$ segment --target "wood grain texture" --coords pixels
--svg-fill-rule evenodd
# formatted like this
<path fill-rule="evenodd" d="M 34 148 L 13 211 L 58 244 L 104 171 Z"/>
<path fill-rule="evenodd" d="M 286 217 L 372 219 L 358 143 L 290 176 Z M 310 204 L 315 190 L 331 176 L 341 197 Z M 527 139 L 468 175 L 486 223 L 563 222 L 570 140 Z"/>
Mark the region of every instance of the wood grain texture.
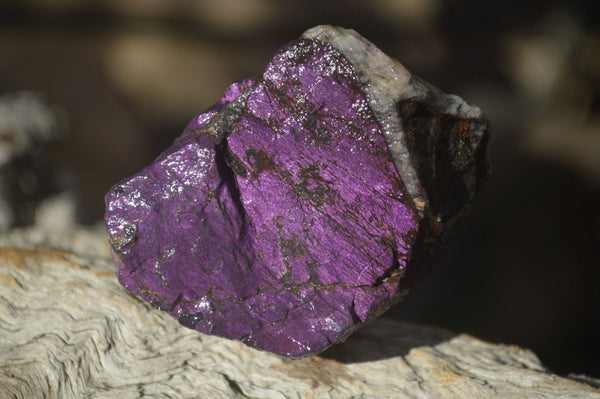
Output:
<path fill-rule="evenodd" d="M 286 360 L 269 353 L 256 351 L 237 342 L 204 335 L 181 327 L 175 320 L 127 294 L 117 282 L 111 261 L 100 254 L 103 244 L 93 245 L 92 233 L 83 233 L 85 246 L 76 239 L 66 240 L 43 238 L 43 233 L 31 231 L 0 239 L 0 243 L 15 245 L 0 249 L 0 398 L 153 398 L 245 398 L 345 398 L 349 397 L 380 398 L 600 398 L 600 392 L 589 385 L 549 373 L 531 351 L 513 346 L 490 344 L 467 335 L 457 335 L 441 329 L 413 325 L 383 318 L 372 323 L 341 344 L 319 356 L 297 360 Z M 39 249 L 40 245 L 52 243 L 62 249 Z M 27 242 L 34 242 L 38 249 L 26 249 Z M 67 250 L 80 247 L 78 255 Z"/>

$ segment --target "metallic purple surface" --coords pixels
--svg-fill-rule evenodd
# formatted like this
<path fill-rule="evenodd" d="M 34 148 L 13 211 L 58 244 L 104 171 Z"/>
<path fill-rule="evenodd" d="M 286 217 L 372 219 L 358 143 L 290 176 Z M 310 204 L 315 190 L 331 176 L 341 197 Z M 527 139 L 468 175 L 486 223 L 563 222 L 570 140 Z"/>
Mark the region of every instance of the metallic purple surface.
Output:
<path fill-rule="evenodd" d="M 277 51 L 259 78 L 232 85 L 216 105 L 194 118 L 178 141 L 138 174 L 113 187 L 106 197 L 106 221 L 119 280 L 126 289 L 175 317 L 184 325 L 204 333 L 237 339 L 249 345 L 285 356 L 303 356 L 320 352 L 343 339 L 368 319 L 376 317 L 405 294 L 403 281 L 421 218 L 397 171 L 380 127 L 359 84 L 353 65 L 334 48 L 316 40 L 301 39 Z"/>

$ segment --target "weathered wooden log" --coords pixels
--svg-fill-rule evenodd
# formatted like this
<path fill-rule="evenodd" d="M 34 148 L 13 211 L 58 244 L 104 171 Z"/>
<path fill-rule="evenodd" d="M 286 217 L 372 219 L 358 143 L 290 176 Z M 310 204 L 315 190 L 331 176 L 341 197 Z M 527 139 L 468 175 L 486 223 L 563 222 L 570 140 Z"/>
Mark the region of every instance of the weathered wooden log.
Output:
<path fill-rule="evenodd" d="M 201 334 L 180 326 L 174 319 L 127 294 L 117 282 L 112 263 L 102 252 L 104 237 L 80 231 L 64 236 L 48 236 L 36 229 L 4 237 L 0 243 L 13 245 L 0 249 L 0 398 L 117 398 L 155 397 L 194 398 L 245 397 L 268 398 L 306 397 L 323 398 L 367 397 L 372 398 L 476 398 L 484 397 L 569 398 L 600 398 L 600 391 L 589 385 L 551 374 L 531 351 L 514 346 L 487 343 L 470 336 L 383 318 L 375 321 L 343 343 L 318 356 L 295 360 L 284 359 L 272 354 L 255 350 L 237 342 Z M 54 249 L 40 249 L 40 245 L 77 249 L 78 253 Z M 24 248 L 33 243 L 38 249 Z"/>

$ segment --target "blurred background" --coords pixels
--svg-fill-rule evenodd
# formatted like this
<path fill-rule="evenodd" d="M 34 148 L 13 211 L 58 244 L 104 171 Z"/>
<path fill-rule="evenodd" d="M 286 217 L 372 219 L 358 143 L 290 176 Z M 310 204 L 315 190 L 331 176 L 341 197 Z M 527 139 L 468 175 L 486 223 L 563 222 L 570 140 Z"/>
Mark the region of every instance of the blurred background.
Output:
<path fill-rule="evenodd" d="M 450 241 L 444 261 L 414 289 L 408 298 L 385 315 L 465 332 L 484 339 L 531 348 L 551 370 L 564 374 L 571 372 L 600 376 L 600 53 L 599 1 L 551 1 L 399 0 L 343 1 L 309 0 L 128 0 L 5 0 L 0 3 L 0 95 L 9 100 L 14 91 L 29 90 L 44 94 L 33 99 L 51 107 L 53 125 L 46 137 L 50 144 L 30 158 L 15 156 L 20 166 L 2 166 L 2 188 L 9 204 L 30 204 L 4 225 L 24 225 L 31 222 L 37 202 L 64 189 L 76 198 L 76 219 L 85 224 L 98 222 L 104 213 L 103 195 L 113 183 L 135 172 L 164 150 L 179 134 L 192 117 L 219 99 L 228 84 L 260 73 L 273 51 L 311 26 L 327 23 L 353 28 L 425 80 L 484 108 L 494 128 L 491 149 L 492 176 Z M 15 139 L 0 126 L 0 145 L 15 146 Z M 44 127 L 32 126 L 38 134 Z"/>

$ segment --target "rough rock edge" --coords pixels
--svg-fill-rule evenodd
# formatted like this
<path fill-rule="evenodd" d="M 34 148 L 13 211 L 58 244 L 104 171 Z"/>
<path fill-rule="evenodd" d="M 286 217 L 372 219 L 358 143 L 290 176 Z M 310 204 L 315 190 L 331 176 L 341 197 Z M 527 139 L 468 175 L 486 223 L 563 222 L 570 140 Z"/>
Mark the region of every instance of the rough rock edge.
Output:
<path fill-rule="evenodd" d="M 396 168 L 422 219 L 417 237 L 411 253 L 408 267 L 397 296 L 390 304 L 398 303 L 414 283 L 429 273 L 441 256 L 447 237 L 468 207 L 486 179 L 489 167 L 487 156 L 487 146 L 489 139 L 489 123 L 480 108 L 470 105 L 457 95 L 447 94 L 408 71 L 400 62 L 390 57 L 354 30 L 328 25 L 320 25 L 305 31 L 301 37 L 320 41 L 333 47 L 349 60 L 355 70 L 359 83 L 382 130 Z M 459 143 L 451 138 L 451 125 L 444 127 L 444 121 L 460 121 L 466 125 L 467 145 L 462 152 L 450 147 Z M 426 109 L 423 115 L 425 124 L 415 130 L 410 124 L 411 116 L 403 116 L 401 108 L 404 104 L 411 104 Z M 436 164 L 443 157 L 446 163 L 436 171 L 441 166 Z M 432 147 L 431 153 L 423 147 Z"/>
<path fill-rule="evenodd" d="M 461 97 L 451 94 L 447 94 L 412 74 L 398 61 L 391 58 L 369 41 L 354 30 L 326 25 L 320 25 L 307 30 L 302 36 L 311 39 L 318 40 L 331 45 L 350 61 L 357 72 L 361 86 L 380 125 L 396 166 L 408 191 L 413 198 L 423 196 L 423 188 L 419 182 L 419 176 L 409 152 L 401 119 L 398 117 L 397 104 L 401 101 L 409 99 L 421 100 L 436 97 L 439 112 L 465 119 L 485 119 L 482 111 L 476 106 L 469 105 Z M 482 126 L 471 134 L 481 137 L 485 134 L 486 127 Z"/>
<path fill-rule="evenodd" d="M 490 344 L 466 335 L 458 335 L 439 329 L 379 318 L 342 344 L 319 356 L 298 360 L 283 359 L 270 353 L 257 351 L 238 342 L 201 334 L 183 327 L 165 313 L 156 311 L 141 301 L 135 301 L 118 285 L 108 256 L 99 256 L 95 249 L 105 245 L 106 235 L 98 233 L 94 236 L 99 244 L 81 247 L 79 253 L 68 252 L 69 239 L 43 239 L 51 232 L 41 232 L 34 228 L 11 235 L 12 244 L 22 248 L 0 248 L 0 397 L 123 398 L 148 397 L 262 397 L 267 398 L 298 397 L 459 398 L 495 397 L 562 398 L 600 398 L 600 392 L 586 379 L 587 385 L 549 373 L 531 351 L 513 346 Z M 51 241 L 60 244 L 65 251 L 25 248 Z M 75 237 L 81 234 L 76 227 L 64 237 Z M 93 235 L 87 230 L 84 234 L 90 239 Z"/>

